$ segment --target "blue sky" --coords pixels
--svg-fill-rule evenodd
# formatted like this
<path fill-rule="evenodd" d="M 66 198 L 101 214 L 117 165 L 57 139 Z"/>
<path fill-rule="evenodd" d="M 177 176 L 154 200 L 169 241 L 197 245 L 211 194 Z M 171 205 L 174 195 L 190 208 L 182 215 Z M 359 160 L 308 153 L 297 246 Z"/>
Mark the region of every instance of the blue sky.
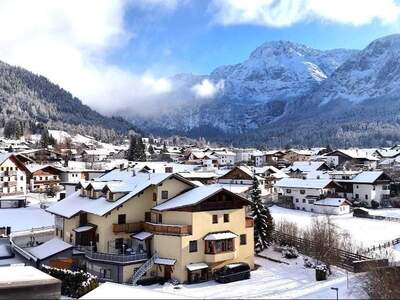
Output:
<path fill-rule="evenodd" d="M 0 0 L 0 60 L 25 68 L 35 73 L 43 75 L 72 93 L 97 111 L 109 115 L 127 110 L 149 111 L 164 105 L 170 105 L 179 88 L 169 76 L 183 72 L 207 74 L 217 66 L 242 62 L 258 46 L 267 41 L 276 40 L 287 40 L 303 43 L 314 48 L 325 49 L 342 47 L 360 49 L 376 38 L 400 31 L 400 0 L 56 0 L 29 1 L 25 0 Z M 203 82 L 190 88 L 195 92 L 193 97 L 212 97 L 219 88 L 212 82 Z"/>
<path fill-rule="evenodd" d="M 379 20 L 373 20 L 363 25 L 345 24 L 323 20 L 308 20 L 284 27 L 277 27 L 254 24 L 237 24 L 227 25 L 215 23 L 208 7 L 210 2 L 203 0 L 176 6 L 174 10 L 165 10 L 159 9 L 151 10 L 135 7 L 129 7 L 124 17 L 127 29 L 135 34 L 128 44 L 112 53 L 110 58 L 113 62 L 136 72 L 151 70 L 162 75 L 169 75 L 180 72 L 190 72 L 204 74 L 213 70 L 216 66 L 241 62 L 258 46 L 267 41 L 278 40 L 288 40 L 305 44 L 311 47 L 319 49 L 348 48 L 361 49 L 373 40 L 382 36 L 398 32 L 399 25 L 391 23 L 383 23 Z"/>

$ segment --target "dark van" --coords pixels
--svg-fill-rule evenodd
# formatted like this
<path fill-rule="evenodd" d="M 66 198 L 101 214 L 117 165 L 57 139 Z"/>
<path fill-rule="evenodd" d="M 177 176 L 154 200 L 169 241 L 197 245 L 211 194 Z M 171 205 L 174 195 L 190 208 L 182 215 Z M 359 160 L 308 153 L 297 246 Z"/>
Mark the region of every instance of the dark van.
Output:
<path fill-rule="evenodd" d="M 215 279 L 217 282 L 224 283 L 248 279 L 250 278 L 250 267 L 248 264 L 244 263 L 231 263 L 233 264 L 228 264 L 223 267 L 215 272 Z"/>

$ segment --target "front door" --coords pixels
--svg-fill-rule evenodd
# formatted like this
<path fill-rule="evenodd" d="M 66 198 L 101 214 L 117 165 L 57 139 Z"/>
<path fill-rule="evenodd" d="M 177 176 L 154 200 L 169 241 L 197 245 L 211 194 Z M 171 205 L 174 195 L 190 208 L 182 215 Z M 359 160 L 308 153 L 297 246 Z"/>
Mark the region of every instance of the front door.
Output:
<path fill-rule="evenodd" d="M 171 279 L 172 267 L 170 266 L 164 266 L 164 278 L 165 280 L 169 280 Z"/>

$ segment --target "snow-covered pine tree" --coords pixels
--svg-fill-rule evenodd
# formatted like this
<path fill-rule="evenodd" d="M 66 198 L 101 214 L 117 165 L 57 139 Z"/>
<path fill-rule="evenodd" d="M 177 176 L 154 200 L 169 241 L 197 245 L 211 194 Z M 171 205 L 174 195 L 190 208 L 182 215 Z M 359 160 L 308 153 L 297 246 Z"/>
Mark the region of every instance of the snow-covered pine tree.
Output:
<path fill-rule="evenodd" d="M 253 177 L 253 185 L 251 190 L 252 212 L 252 216 L 254 220 L 254 245 L 256 253 L 258 253 L 269 246 L 272 242 L 272 235 L 274 228 L 273 219 L 270 213 L 268 208 L 264 206 L 261 200 L 259 185 L 258 181 L 255 175 Z"/>

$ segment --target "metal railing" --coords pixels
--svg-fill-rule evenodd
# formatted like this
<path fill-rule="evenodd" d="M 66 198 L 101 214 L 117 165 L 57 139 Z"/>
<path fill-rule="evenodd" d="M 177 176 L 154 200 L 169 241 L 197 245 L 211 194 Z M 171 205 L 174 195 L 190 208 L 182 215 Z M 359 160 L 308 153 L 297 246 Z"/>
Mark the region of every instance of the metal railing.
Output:
<path fill-rule="evenodd" d="M 89 250 L 86 248 L 78 247 L 79 250 L 85 253 L 85 256 L 90 259 L 97 260 L 115 262 L 120 262 L 125 263 L 129 262 L 140 261 L 148 259 L 148 257 L 147 252 L 131 254 L 113 254 L 109 253 L 93 252 Z"/>

